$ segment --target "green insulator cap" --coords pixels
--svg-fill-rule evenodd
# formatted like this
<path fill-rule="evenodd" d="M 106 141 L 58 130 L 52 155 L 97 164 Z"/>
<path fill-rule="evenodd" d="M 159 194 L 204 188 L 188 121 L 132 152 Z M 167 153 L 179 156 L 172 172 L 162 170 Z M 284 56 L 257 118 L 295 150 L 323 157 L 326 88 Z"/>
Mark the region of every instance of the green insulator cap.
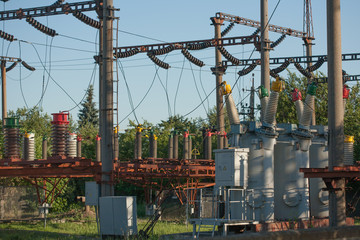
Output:
<path fill-rule="evenodd" d="M 269 93 L 267 88 L 264 87 L 266 86 L 261 85 L 259 89 L 259 93 L 260 99 L 264 98 L 265 97 L 269 97 Z"/>
<path fill-rule="evenodd" d="M 313 96 L 316 95 L 317 86 L 316 83 L 312 83 L 308 86 L 307 93 L 308 94 L 309 94 Z"/>
<path fill-rule="evenodd" d="M 43 141 L 47 140 L 47 136 L 44 136 L 43 139 Z"/>
<path fill-rule="evenodd" d="M 8 117 L 10 118 L 5 118 L 5 123 L 4 127 L 7 128 L 19 128 L 20 124 L 19 123 L 19 118 L 15 117 Z"/>

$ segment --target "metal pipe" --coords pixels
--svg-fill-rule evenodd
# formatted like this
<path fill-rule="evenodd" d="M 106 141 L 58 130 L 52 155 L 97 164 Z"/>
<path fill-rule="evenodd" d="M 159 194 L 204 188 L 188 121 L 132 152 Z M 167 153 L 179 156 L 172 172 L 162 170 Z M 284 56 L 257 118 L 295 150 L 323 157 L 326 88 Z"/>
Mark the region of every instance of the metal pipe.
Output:
<path fill-rule="evenodd" d="M 116 160 L 116 162 L 119 158 L 119 138 L 118 129 L 119 128 L 115 127 L 114 132 L 114 160 Z"/>
<path fill-rule="evenodd" d="M 43 137 L 42 146 L 42 159 L 47 159 L 47 138 L 45 137 Z"/>
<path fill-rule="evenodd" d="M 2 87 L 2 115 L 3 127 L 5 123 L 5 118 L 7 118 L 7 106 L 6 83 L 6 61 L 1 61 L 1 69 Z"/>
<path fill-rule="evenodd" d="M 328 72 L 328 104 L 329 138 L 329 171 L 332 171 L 334 166 L 344 166 L 344 113 L 342 97 L 343 97 L 342 88 L 343 83 L 342 78 L 342 66 L 341 43 L 341 23 L 340 0 L 327 0 L 327 36 Z M 346 218 L 345 187 L 345 180 L 342 178 L 334 180 L 337 188 L 342 190 L 329 192 L 329 221 L 331 227 L 340 226 L 344 226 Z"/>
<path fill-rule="evenodd" d="M 189 159 L 189 131 L 187 130 L 186 129 L 183 135 L 183 159 Z"/>
<path fill-rule="evenodd" d="M 188 143 L 188 159 L 192 159 L 192 138 L 193 137 L 189 136 Z"/>
<path fill-rule="evenodd" d="M 154 134 L 153 130 L 150 130 L 150 135 L 149 139 L 150 143 L 150 157 L 153 158 L 157 158 L 157 136 Z"/>
<path fill-rule="evenodd" d="M 179 146 L 178 137 L 178 133 L 175 129 L 174 131 L 173 140 L 173 157 L 174 159 L 178 159 L 178 150 L 179 152 L 178 148 Z"/>
<path fill-rule="evenodd" d="M 97 162 L 101 162 L 101 138 L 98 134 L 96 137 L 96 160 Z"/>
<path fill-rule="evenodd" d="M 139 124 L 136 128 L 135 145 L 134 158 L 137 159 L 141 159 L 142 157 L 142 133 L 143 127 L 142 129 L 141 124 Z"/>
<path fill-rule="evenodd" d="M 168 157 L 169 159 L 173 159 L 174 158 L 173 149 L 173 133 L 170 133 L 169 137 L 168 148 Z"/>

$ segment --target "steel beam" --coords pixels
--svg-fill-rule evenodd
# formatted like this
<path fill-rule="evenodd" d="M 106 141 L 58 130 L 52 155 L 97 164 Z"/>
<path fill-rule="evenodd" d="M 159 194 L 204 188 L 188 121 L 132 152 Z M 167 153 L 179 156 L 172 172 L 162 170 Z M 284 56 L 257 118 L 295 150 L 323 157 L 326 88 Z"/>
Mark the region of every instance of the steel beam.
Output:
<path fill-rule="evenodd" d="M 322 58 L 326 61 L 328 61 L 328 56 L 326 55 L 318 55 L 314 56 L 308 56 L 310 57 L 304 56 L 286 57 L 282 57 L 270 58 L 269 64 L 272 65 L 278 64 L 282 64 L 286 61 L 301 63 L 307 63 L 311 62 L 313 63 L 318 61 Z M 261 59 L 241 59 L 239 65 L 236 65 L 228 61 L 222 61 L 223 67 L 242 66 L 247 66 L 253 63 L 261 64 Z M 351 61 L 360 60 L 360 53 L 350 53 L 346 54 L 342 54 L 342 61 Z"/>
<path fill-rule="evenodd" d="M 232 22 L 243 25 L 259 28 L 261 27 L 261 23 L 258 21 L 252 20 L 237 16 L 224 13 L 220 12 L 218 12 L 215 17 L 221 19 L 225 21 Z M 268 24 L 269 31 L 276 32 L 278 33 L 296 37 L 303 38 L 307 36 L 307 34 L 301 31 L 295 30 L 290 28 L 282 27 L 270 24 Z"/>
<path fill-rule="evenodd" d="M 85 2 L 66 3 L 59 6 L 53 9 L 50 9 L 49 6 L 38 7 L 32 8 L 21 9 L 5 11 L 1 11 L 0 14 L 0 21 L 9 20 L 20 19 L 28 17 L 37 17 L 57 15 L 64 14 L 68 14 L 74 11 L 79 11 L 81 12 L 97 10 L 98 7 L 95 1 L 83 1 Z"/>

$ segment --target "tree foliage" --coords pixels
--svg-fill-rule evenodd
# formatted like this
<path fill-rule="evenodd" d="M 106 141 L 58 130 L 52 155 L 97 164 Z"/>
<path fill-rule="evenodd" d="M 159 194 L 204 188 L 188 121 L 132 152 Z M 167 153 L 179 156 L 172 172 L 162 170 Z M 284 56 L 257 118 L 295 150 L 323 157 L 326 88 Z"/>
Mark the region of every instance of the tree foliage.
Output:
<path fill-rule="evenodd" d="M 93 85 L 90 85 L 86 92 L 86 100 L 81 104 L 82 108 L 80 110 L 78 115 L 79 119 L 78 123 L 79 127 L 82 127 L 89 123 L 94 126 L 98 126 L 98 111 L 96 108 L 94 100 L 93 102 L 94 96 L 93 90 L 94 91 Z"/>

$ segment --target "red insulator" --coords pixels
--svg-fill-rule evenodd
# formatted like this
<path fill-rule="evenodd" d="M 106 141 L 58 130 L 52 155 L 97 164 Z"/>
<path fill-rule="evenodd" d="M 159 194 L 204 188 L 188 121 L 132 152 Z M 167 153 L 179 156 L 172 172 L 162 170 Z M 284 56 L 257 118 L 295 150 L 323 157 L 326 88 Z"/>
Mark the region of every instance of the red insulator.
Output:
<path fill-rule="evenodd" d="M 69 113 L 67 112 L 61 112 L 59 113 L 55 113 L 51 114 L 53 115 L 53 122 L 52 120 L 51 124 L 63 124 L 68 125 L 69 123 L 68 119 Z"/>
<path fill-rule="evenodd" d="M 292 101 L 295 102 L 299 100 L 301 101 L 302 100 L 302 96 L 300 90 L 296 88 L 295 87 L 291 93 L 292 97 Z"/>
<path fill-rule="evenodd" d="M 344 84 L 343 89 L 343 99 L 348 99 L 349 97 L 350 91 L 350 87 L 348 85 Z"/>

